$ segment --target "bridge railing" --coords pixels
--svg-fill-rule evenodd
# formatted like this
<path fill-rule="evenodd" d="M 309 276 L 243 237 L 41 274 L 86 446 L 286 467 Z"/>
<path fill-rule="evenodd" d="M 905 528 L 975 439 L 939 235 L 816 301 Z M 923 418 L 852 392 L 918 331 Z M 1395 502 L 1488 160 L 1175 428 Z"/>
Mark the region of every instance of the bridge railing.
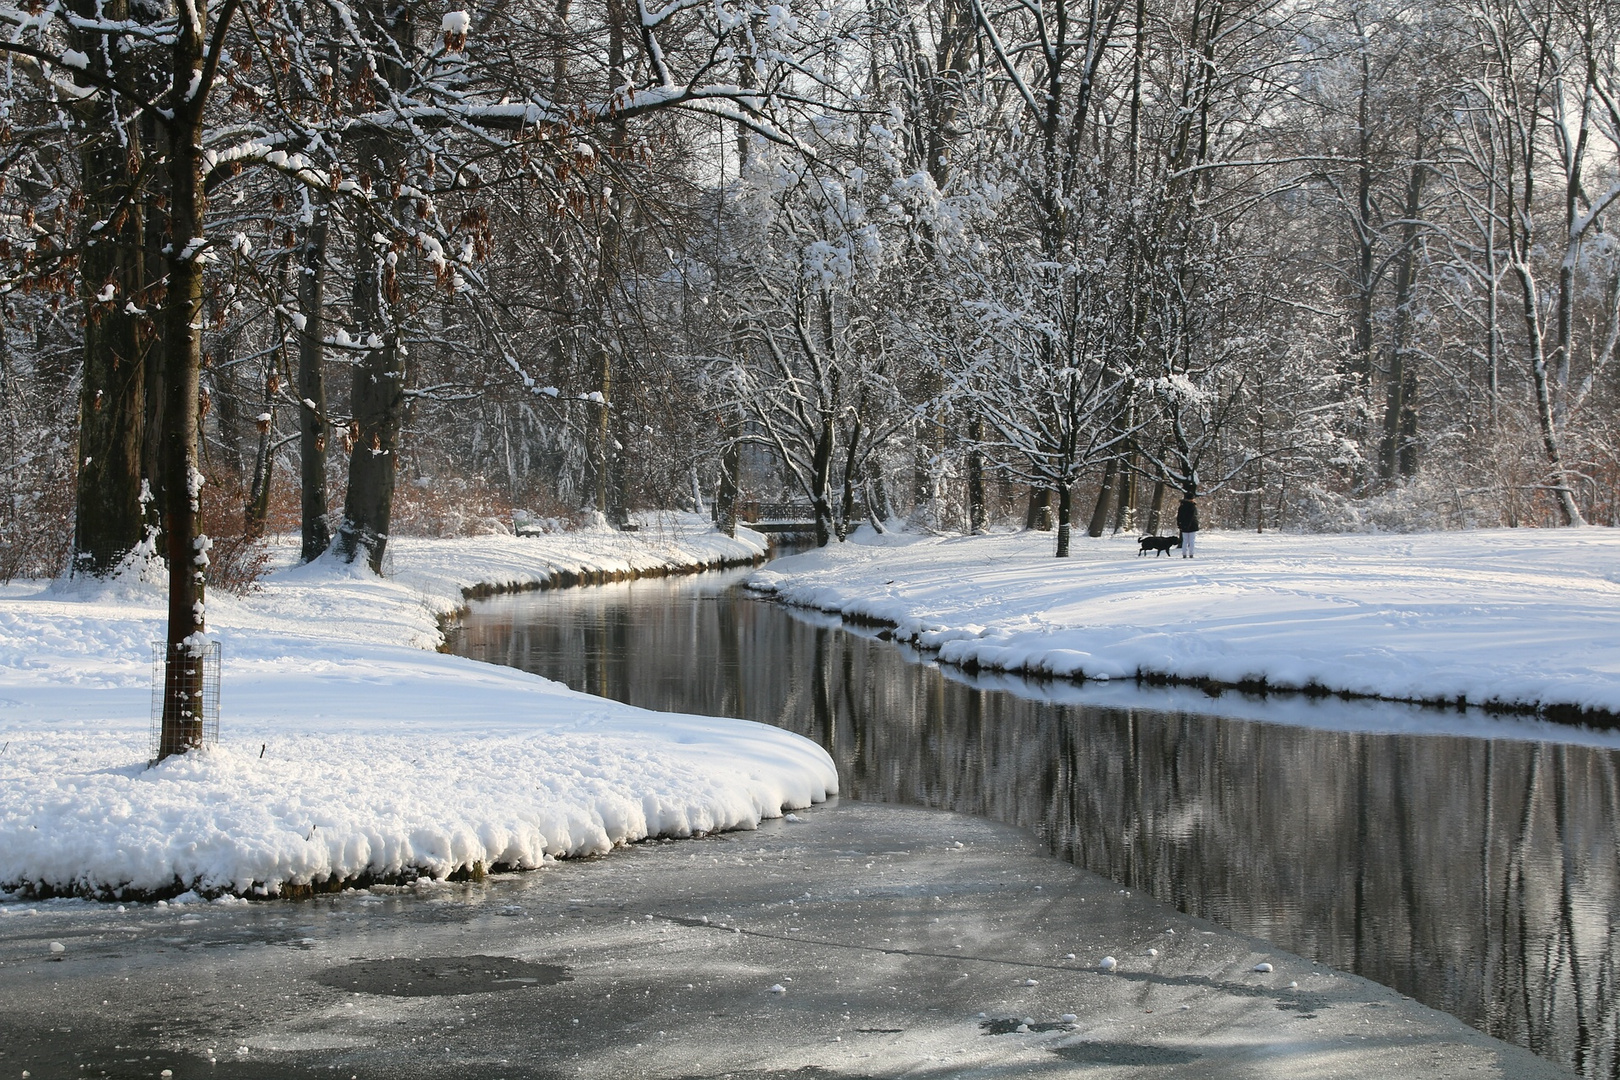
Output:
<path fill-rule="evenodd" d="M 806 502 L 792 501 L 769 502 L 765 501 L 744 501 L 737 506 L 739 519 L 751 523 L 809 523 L 815 520 L 814 506 Z M 852 522 L 865 519 L 866 511 L 863 503 L 857 501 L 851 515 Z"/>
<path fill-rule="evenodd" d="M 813 521 L 815 516 L 814 509 L 810 504 L 790 501 L 776 502 L 753 501 L 743 503 L 739 510 L 739 517 L 750 522 L 766 522 Z"/>

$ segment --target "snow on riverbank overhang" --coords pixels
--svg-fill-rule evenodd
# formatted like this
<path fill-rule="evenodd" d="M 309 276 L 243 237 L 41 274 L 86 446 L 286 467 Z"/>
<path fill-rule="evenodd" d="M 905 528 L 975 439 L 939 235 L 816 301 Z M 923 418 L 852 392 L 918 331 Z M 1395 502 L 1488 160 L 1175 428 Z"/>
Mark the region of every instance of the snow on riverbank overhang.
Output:
<path fill-rule="evenodd" d="M 1051 534 L 1026 532 L 977 537 L 877 537 L 781 560 L 756 573 L 750 584 L 791 603 L 894 628 L 895 636 L 934 651 L 945 664 L 1060 678 L 1169 680 L 1220 687 L 1341 693 L 1397 700 L 1526 708 L 1569 719 L 1613 719 L 1620 705 L 1620 529 L 1588 528 L 1381 535 L 1304 535 L 1204 532 L 1196 559 L 1137 557 L 1135 537 L 1075 538 L 1073 558 L 1053 559 Z"/>
<path fill-rule="evenodd" d="M 17 584 L 0 589 L 0 847 L 0 884 L 37 895 L 158 896 L 180 893 L 272 895 L 309 886 L 539 866 L 547 858 L 598 853 L 638 839 L 748 827 L 836 792 L 836 770 L 821 747 L 785 731 L 743 721 L 659 714 L 589 697 L 526 673 L 426 651 L 438 643 L 437 618 L 460 607 L 463 591 L 480 584 L 514 587 L 572 577 L 615 576 L 752 559 L 764 550 L 754 537 L 731 541 L 693 520 L 669 520 L 638 533 L 584 532 L 545 538 L 394 542 L 395 575 L 385 581 L 328 561 L 279 573 L 247 600 L 211 599 L 211 628 L 225 645 L 222 745 L 146 768 L 151 641 L 162 636 L 163 597 L 157 588 L 130 580 L 96 586 Z"/>

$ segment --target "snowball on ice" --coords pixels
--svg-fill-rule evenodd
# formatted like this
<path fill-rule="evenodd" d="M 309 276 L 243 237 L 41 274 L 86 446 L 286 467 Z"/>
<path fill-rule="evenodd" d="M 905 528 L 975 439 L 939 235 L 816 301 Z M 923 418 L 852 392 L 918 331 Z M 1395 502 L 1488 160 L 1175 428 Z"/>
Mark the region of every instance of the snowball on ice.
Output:
<path fill-rule="evenodd" d="M 442 641 L 436 618 L 460 608 L 463 587 L 543 581 L 562 571 L 580 574 L 751 559 L 764 549 L 753 533 L 732 541 L 695 516 L 630 534 L 598 532 L 391 542 L 395 574 L 386 580 L 329 558 L 274 573 L 249 597 L 210 596 L 210 622 L 223 647 L 221 745 L 147 767 L 152 641 L 163 638 L 166 597 L 134 571 L 107 582 L 13 583 L 0 589 L 0 757 L 0 886 L 89 895 L 275 895 L 290 886 L 369 875 L 444 876 L 469 867 L 538 867 L 551 858 L 599 852 L 645 837 L 743 828 L 823 799 L 837 789 L 836 770 L 820 746 L 783 730 L 744 721 L 655 713 L 584 695 L 527 673 L 430 651 Z"/>

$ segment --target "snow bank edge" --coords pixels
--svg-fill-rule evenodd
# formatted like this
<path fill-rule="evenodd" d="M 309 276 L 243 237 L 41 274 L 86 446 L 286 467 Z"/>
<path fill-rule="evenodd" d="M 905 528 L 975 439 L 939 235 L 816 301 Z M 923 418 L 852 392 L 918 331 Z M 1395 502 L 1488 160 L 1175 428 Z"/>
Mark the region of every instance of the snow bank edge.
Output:
<path fill-rule="evenodd" d="M 526 806 L 494 806 L 487 790 L 464 796 L 465 772 L 382 813 L 353 783 L 329 785 L 321 813 L 311 814 L 276 797 L 297 790 L 299 778 L 262 766 L 232 746 L 171 760 L 151 771 L 133 763 L 131 732 L 50 733 L 54 759 L 32 774 L 47 780 L 0 814 L 0 895 L 29 897 L 74 896 L 102 899 L 299 896 L 356 886 L 481 877 L 489 873 L 534 868 L 554 859 L 594 855 L 640 840 L 756 828 L 761 820 L 823 801 L 838 791 L 836 767 L 822 748 L 791 733 L 745 721 L 659 715 L 573 694 L 531 676 L 511 671 L 508 677 L 533 681 L 537 709 L 555 718 L 587 702 L 629 731 L 606 737 L 641 771 L 615 775 L 616 759 L 596 741 L 590 762 L 546 760 L 545 747 L 506 735 L 484 741 L 496 758 L 524 763 L 524 774 L 496 778 L 521 791 L 549 769 L 575 781 L 574 789 L 541 792 Z M 555 545 L 524 545 L 530 564 L 471 576 L 450 557 L 438 565 L 409 565 L 366 597 L 368 605 L 419 629 L 465 608 L 466 599 L 503 591 L 560 587 L 759 563 L 767 551 L 759 537 L 723 538 L 716 534 L 633 554 L 558 552 Z M 141 812 L 155 784 L 191 781 L 193 807 L 167 802 L 167 814 Z M 346 568 L 311 566 L 291 586 L 306 588 L 350 574 Z M 351 762 L 387 755 L 386 736 L 359 747 L 349 738 Z M 549 746 L 568 725 L 540 723 L 531 742 Z M 316 751 L 303 756 L 305 771 L 322 772 L 333 763 Z M 218 828 L 219 805 L 230 804 L 232 829 Z M 396 776 L 383 785 L 408 791 L 413 778 Z M 420 632 L 407 635 L 417 648 L 438 644 Z M 63 748 L 63 737 L 85 745 Z"/>

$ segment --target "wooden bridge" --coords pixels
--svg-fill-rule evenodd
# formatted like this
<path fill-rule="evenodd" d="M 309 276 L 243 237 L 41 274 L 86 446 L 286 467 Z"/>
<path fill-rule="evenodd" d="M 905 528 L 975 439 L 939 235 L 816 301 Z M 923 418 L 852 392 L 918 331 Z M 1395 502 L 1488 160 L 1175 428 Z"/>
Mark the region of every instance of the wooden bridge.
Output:
<path fill-rule="evenodd" d="M 745 501 L 738 504 L 738 520 L 757 532 L 772 534 L 811 534 L 815 528 L 815 513 L 811 504 L 800 502 L 775 502 Z M 857 502 L 851 519 L 858 521 L 864 519 L 866 512 L 863 504 Z"/>

